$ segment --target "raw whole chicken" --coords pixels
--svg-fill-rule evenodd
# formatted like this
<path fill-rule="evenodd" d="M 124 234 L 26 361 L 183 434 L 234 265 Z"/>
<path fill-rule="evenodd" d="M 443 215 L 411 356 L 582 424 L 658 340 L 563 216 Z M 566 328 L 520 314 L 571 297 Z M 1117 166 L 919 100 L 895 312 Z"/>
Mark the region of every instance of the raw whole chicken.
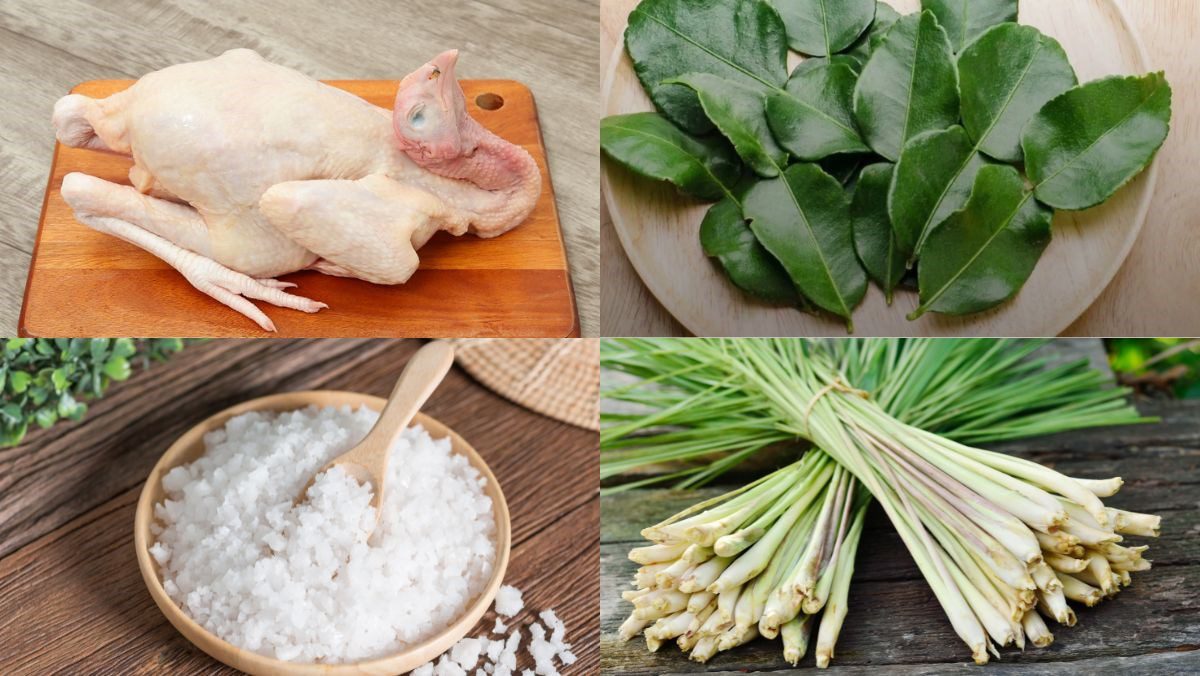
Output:
<path fill-rule="evenodd" d="M 273 278 L 306 268 L 381 284 L 403 284 L 418 268 L 417 250 L 438 230 L 493 238 L 515 227 L 529 215 L 541 192 L 541 175 L 529 153 L 489 132 L 467 114 L 464 94 L 454 75 L 457 51 L 445 52 L 401 80 L 392 111 L 270 62 L 249 49 L 235 49 L 209 60 L 178 65 L 145 75 L 126 90 L 100 100 L 72 94 L 57 101 L 53 116 L 58 140 L 67 145 L 131 156 L 130 188 L 77 172 L 65 175 L 60 192 L 82 223 L 137 245 L 173 266 L 195 287 L 273 332 L 272 322 L 249 298 L 310 313 L 328 306 L 284 291 L 293 285 Z"/>

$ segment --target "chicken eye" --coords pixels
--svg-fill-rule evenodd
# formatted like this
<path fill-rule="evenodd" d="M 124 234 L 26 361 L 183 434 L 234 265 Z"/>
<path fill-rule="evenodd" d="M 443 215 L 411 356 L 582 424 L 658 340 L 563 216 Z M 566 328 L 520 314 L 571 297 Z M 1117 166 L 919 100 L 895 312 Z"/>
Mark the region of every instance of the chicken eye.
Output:
<path fill-rule="evenodd" d="M 419 105 L 411 109 L 408 117 L 410 126 L 414 129 L 419 130 L 425 125 L 426 121 L 424 106 Z"/>

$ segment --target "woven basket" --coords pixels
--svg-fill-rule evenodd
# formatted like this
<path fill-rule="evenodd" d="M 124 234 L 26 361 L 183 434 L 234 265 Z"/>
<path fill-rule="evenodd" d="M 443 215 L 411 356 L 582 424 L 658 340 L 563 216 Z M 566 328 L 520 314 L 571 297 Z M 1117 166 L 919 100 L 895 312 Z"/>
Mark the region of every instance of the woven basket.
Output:
<path fill-rule="evenodd" d="M 487 387 L 513 402 L 552 418 L 590 430 L 599 431 L 599 341 L 595 339 L 458 339 L 454 341 L 458 363 L 475 378 Z"/>

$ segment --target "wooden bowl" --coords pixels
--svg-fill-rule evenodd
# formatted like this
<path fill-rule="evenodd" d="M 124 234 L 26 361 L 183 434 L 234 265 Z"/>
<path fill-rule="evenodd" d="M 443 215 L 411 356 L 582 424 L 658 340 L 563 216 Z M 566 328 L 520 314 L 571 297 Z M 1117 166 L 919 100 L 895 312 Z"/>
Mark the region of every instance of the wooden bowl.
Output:
<path fill-rule="evenodd" d="M 1156 186 L 1157 161 L 1102 206 L 1084 212 L 1058 212 L 1054 221 L 1053 240 L 1023 289 L 1014 299 L 986 312 L 959 318 L 931 313 L 912 323 L 905 317 L 919 305 L 918 294 L 900 289 L 891 307 L 874 283 L 853 317 L 857 336 L 1053 336 L 1061 333 L 1090 307 L 1120 269 L 1145 221 Z M 704 336 L 846 336 L 845 321 L 759 303 L 732 286 L 721 270 L 706 257 L 699 243 L 698 228 L 708 206 L 680 196 L 671 186 L 639 178 L 613 162 L 604 161 L 601 174 L 602 194 L 624 251 L 643 282 L 664 308 L 692 334 Z M 1037 1 L 1020 4 L 1020 20 L 1061 41 L 1082 83 L 1113 74 L 1140 74 L 1154 70 L 1141 40 L 1117 0 L 1073 0 L 1069 2 Z M 654 110 L 619 42 L 606 65 L 601 93 L 602 116 Z M 606 29 L 624 31 L 628 15 L 640 0 L 605 0 L 601 12 Z M 920 9 L 919 0 L 884 0 L 905 14 Z M 799 63 L 799 55 L 790 52 L 789 69 Z M 1175 127 L 1182 116 L 1176 110 Z"/>
<path fill-rule="evenodd" d="M 190 429 L 170 446 L 152 470 L 142 490 L 136 511 L 134 540 L 139 568 L 152 597 L 165 616 L 187 639 L 214 658 L 232 667 L 254 675 L 294 674 L 327 676 L 357 674 L 380 675 L 404 673 L 437 657 L 466 635 L 485 613 L 500 587 L 509 561 L 511 545 L 510 517 L 504 496 L 491 470 L 474 449 L 457 434 L 436 420 L 418 413 L 413 421 L 423 426 L 433 438 L 449 437 L 453 452 L 463 455 L 486 478 L 485 492 L 492 499 L 496 530 L 496 557 L 491 578 L 482 592 L 458 619 L 439 633 L 398 653 L 360 662 L 334 664 L 289 662 L 268 657 L 235 646 L 208 631 L 183 612 L 169 597 L 163 588 L 158 565 L 148 551 L 154 540 L 150 530 L 155 505 L 165 500 L 162 477 L 174 467 L 194 461 L 204 454 L 203 435 L 222 426 L 234 416 L 251 411 L 288 411 L 310 406 L 366 406 L 378 412 L 386 401 L 376 396 L 340 391 L 299 391 L 253 399 L 215 414 Z"/>

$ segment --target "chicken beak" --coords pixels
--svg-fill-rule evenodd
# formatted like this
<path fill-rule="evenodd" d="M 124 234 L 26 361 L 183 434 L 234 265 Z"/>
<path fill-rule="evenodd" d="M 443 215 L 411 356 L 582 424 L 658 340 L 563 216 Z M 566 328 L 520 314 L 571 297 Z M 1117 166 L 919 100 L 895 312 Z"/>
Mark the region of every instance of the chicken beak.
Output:
<path fill-rule="evenodd" d="M 458 56 L 458 50 L 449 50 L 440 54 L 429 62 L 430 70 L 428 76 L 428 80 L 437 80 L 437 89 L 439 97 L 445 109 L 451 111 L 454 107 L 455 95 L 458 85 L 455 73 L 455 68 Z"/>

